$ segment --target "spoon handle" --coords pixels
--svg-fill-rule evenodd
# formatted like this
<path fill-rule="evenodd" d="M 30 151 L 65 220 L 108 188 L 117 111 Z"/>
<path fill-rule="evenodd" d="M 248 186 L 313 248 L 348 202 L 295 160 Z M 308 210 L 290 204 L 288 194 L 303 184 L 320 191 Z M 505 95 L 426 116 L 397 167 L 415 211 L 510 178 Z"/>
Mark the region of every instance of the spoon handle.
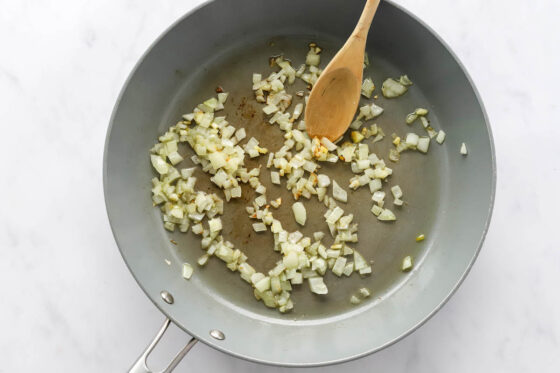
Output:
<path fill-rule="evenodd" d="M 365 43 L 372 21 L 378 7 L 380 0 L 367 0 L 366 4 L 358 22 L 352 34 L 355 38 L 362 39 L 364 43 Z"/>

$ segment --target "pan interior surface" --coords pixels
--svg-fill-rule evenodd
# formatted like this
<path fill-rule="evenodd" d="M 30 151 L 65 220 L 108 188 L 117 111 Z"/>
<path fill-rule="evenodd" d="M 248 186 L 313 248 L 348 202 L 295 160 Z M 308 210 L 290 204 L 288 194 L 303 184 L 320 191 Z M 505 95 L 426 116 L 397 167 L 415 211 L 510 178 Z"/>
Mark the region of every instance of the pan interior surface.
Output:
<path fill-rule="evenodd" d="M 213 257 L 204 268 L 197 267 L 190 282 L 181 277 L 182 262 L 194 263 L 203 252 L 198 236 L 164 231 L 159 210 L 151 205 L 150 180 L 154 176 L 147 152 L 160 135 L 199 103 L 214 95 L 218 85 L 231 94 L 223 112 L 232 126 L 243 127 L 272 152 L 282 146 L 282 130 L 267 123 L 260 104 L 253 99 L 251 76 L 254 71 L 266 76 L 274 70 L 267 64 L 270 56 L 281 54 L 290 59 L 295 67 L 304 62 L 308 42 L 317 42 L 323 49 L 321 67 L 339 50 L 359 15 L 362 2 L 312 1 L 288 1 L 281 6 L 271 1 L 213 1 L 184 18 L 164 34 L 141 61 L 129 79 L 116 106 L 108 136 L 105 157 L 105 190 L 109 217 L 118 245 L 133 275 L 156 305 L 186 331 L 219 349 L 250 360 L 281 365 L 317 365 L 348 360 L 379 349 L 401 338 L 429 317 L 455 289 L 474 261 L 487 227 L 494 191 L 493 148 L 483 109 L 465 72 L 446 48 L 426 27 L 390 3 L 381 3 L 366 49 L 371 61 L 363 76 L 373 78 L 379 98 L 374 102 L 386 111 L 374 121 L 388 135 L 384 141 L 369 146 L 395 170 L 384 190 L 397 183 L 404 190 L 405 207 L 388 206 L 398 215 L 395 223 L 380 223 L 371 212 L 371 195 L 367 187 L 349 192 L 349 203 L 339 205 L 359 223 L 359 242 L 353 246 L 373 263 L 373 275 L 361 279 L 356 273 L 350 278 L 325 275 L 329 296 L 312 295 L 306 283 L 293 289 L 294 312 L 283 315 L 255 300 L 250 286 Z M 255 198 L 250 187 L 243 187 L 243 197 L 226 204 L 223 218 L 224 237 L 248 255 L 250 264 L 264 273 L 281 258 L 274 250 L 271 233 L 254 233 L 244 208 Z M 406 125 L 404 117 L 418 107 L 428 108 L 431 125 L 448 133 L 443 146 L 432 141 L 428 155 L 413 152 L 403 153 L 399 163 L 388 162 L 392 132 L 402 136 L 409 132 L 425 135 L 420 123 Z M 260 177 L 270 199 L 281 197 L 284 202 L 274 213 L 288 231 L 299 230 L 308 236 L 317 231 L 328 233 L 323 216 L 325 208 L 314 199 L 306 203 L 308 222 L 304 228 L 297 226 L 290 211 L 293 198 L 284 186 L 272 186 L 265 170 Z M 384 79 L 407 74 L 415 84 L 399 99 L 384 99 L 379 90 Z M 347 164 L 323 166 L 345 188 L 352 174 Z M 373 296 L 357 306 L 349 304 L 350 295 L 362 287 L 370 288 Z M 197 188 L 223 196 L 199 170 Z M 399 271 L 403 256 L 415 257 L 415 269 L 407 274 Z M 158 297 L 161 290 L 172 292 L 176 302 L 169 306 Z M 225 341 L 213 341 L 207 333 L 214 328 L 225 332 Z M 248 168 L 265 165 L 267 156 L 245 161 Z M 178 167 L 191 167 L 191 149 L 181 148 L 185 160 Z M 458 153 L 461 142 L 468 144 L 470 154 L 465 158 Z M 275 14 L 275 19 L 265 24 L 258 14 Z M 300 82 L 287 89 L 292 93 L 306 87 Z M 427 240 L 416 244 L 415 237 L 423 232 Z M 322 9 L 320 17 L 312 9 Z M 391 195 L 385 201 L 391 206 Z"/>
<path fill-rule="evenodd" d="M 348 213 L 353 213 L 360 226 L 358 244 L 350 244 L 373 263 L 374 275 L 362 278 L 357 275 L 339 278 L 329 273 L 326 278 L 330 294 L 326 297 L 311 294 L 306 283 L 295 287 L 291 296 L 297 307 L 288 315 L 282 315 L 255 301 L 251 288 L 240 279 L 238 274 L 228 270 L 220 260 L 213 260 L 206 266 L 197 270 L 202 285 L 218 298 L 259 315 L 276 318 L 281 322 L 286 319 L 311 320 L 340 315 L 348 311 L 355 311 L 357 307 L 349 302 L 350 295 L 365 286 L 373 291 L 374 298 L 359 306 L 363 307 L 380 300 L 403 283 L 409 277 L 398 270 L 405 255 L 413 255 L 419 263 L 427 253 L 434 239 L 435 226 L 443 214 L 440 199 L 444 197 L 446 186 L 439 175 L 446 168 L 446 147 L 434 147 L 429 156 L 415 153 L 404 154 L 401 163 L 387 165 L 395 170 L 390 184 L 402 187 L 410 204 L 401 209 L 391 207 L 398 215 L 398 223 L 381 223 L 371 212 L 371 194 L 367 186 L 355 191 L 349 190 L 349 202 L 339 204 Z M 213 63 L 189 74 L 169 105 L 154 139 L 184 114 L 192 111 L 194 105 L 215 95 L 215 88 L 219 86 L 230 93 L 225 110 L 217 115 L 226 115 L 230 124 L 247 129 L 247 139 L 253 136 L 259 140 L 261 145 L 272 151 L 279 149 L 284 144 L 283 132 L 277 126 L 269 125 L 262 109 L 263 105 L 256 102 L 251 87 L 252 72 L 262 72 L 265 77 L 275 69 L 268 66 L 269 57 L 280 54 L 292 59 L 295 67 L 304 62 L 309 42 L 318 42 L 323 49 L 322 59 L 327 62 L 342 44 L 344 40 L 335 40 L 326 35 L 293 35 L 279 37 L 269 37 L 246 40 L 214 59 Z M 243 185 L 243 198 L 227 202 L 223 218 L 224 237 L 248 255 L 250 263 L 259 271 L 265 273 L 281 259 L 281 254 L 274 252 L 272 233 L 255 233 L 245 210 L 256 195 L 249 186 Z M 289 232 L 298 230 L 311 238 L 316 231 L 323 231 L 326 235 L 325 243 L 332 241 L 323 217 L 326 207 L 314 198 L 305 203 L 309 216 L 305 227 L 296 225 L 291 209 L 293 198 L 285 186 L 272 185 L 267 171 L 263 171 L 260 178 L 267 189 L 267 199 L 282 198 L 283 204 L 274 214 Z M 375 121 L 387 134 L 386 140 L 369 146 L 381 157 L 386 158 L 392 145 L 390 135 L 393 131 L 402 134 L 412 129 L 402 120 L 416 105 L 425 107 L 430 105 L 417 88 L 399 100 L 379 99 L 375 102 L 386 109 L 385 113 Z M 193 263 L 205 252 L 200 249 L 200 238 L 191 233 L 187 234 L 178 232 L 174 234 L 163 233 L 164 245 L 177 263 Z M 376 86 L 381 87 L 381 77 L 396 76 L 403 72 L 382 57 L 375 55 L 365 73 L 374 76 Z M 322 164 L 323 170 L 345 187 L 353 175 L 348 164 L 341 162 L 334 165 Z M 199 188 L 212 193 L 223 195 L 209 180 L 209 176 L 201 171 L 197 173 Z M 260 167 L 266 169 L 267 156 L 262 156 L 255 160 L 246 157 L 247 168 Z M 190 158 L 194 153 L 188 146 L 181 150 L 188 157 L 179 167 L 195 167 Z M 413 239 L 420 233 L 426 233 L 429 239 L 419 245 Z M 161 225 L 161 214 L 154 208 L 153 225 Z M 298 90 L 307 90 L 303 81 L 290 87 L 292 93 Z M 434 114 L 431 121 L 437 126 L 437 118 Z M 169 243 L 170 236 L 178 245 Z M 304 100 L 295 98 L 293 104 Z"/>

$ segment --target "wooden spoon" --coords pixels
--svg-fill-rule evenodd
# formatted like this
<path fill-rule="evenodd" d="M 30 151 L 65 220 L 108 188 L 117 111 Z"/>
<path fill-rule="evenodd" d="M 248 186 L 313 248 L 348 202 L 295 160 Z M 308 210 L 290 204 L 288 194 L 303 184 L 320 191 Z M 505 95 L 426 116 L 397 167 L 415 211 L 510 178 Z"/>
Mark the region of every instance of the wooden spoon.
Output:
<path fill-rule="evenodd" d="M 326 67 L 313 87 L 305 111 L 305 121 L 307 132 L 311 138 L 316 137 L 320 138 L 325 137 L 332 141 L 339 139 L 345 132 L 349 126 L 356 112 L 359 103 L 363 74 L 363 66 L 365 46 L 368 32 L 372 21 L 379 4 L 380 0 L 367 0 L 366 4 L 355 29 L 344 45 Z"/>

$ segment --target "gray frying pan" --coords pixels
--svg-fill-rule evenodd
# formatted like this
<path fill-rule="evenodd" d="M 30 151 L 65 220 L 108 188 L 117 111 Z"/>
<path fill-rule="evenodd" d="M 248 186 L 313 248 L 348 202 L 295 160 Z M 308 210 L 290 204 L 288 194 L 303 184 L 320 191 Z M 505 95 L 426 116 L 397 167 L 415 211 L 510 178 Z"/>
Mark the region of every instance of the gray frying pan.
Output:
<path fill-rule="evenodd" d="M 230 93 L 225 112 L 231 124 L 242 126 L 271 150 L 280 147 L 280 129 L 265 123 L 261 108 L 253 99 L 250 82 L 253 71 L 269 74 L 268 57 L 282 53 L 297 65 L 304 61 L 308 42 L 315 41 L 324 48 L 321 65 L 325 66 L 351 32 L 365 2 L 357 0 L 216 0 L 205 4 L 179 20 L 155 42 L 133 70 L 117 101 L 107 136 L 104 159 L 104 187 L 109 220 L 122 256 L 141 288 L 168 319 L 157 337 L 130 371 L 149 372 L 144 360 L 171 320 L 194 338 L 168 367 L 169 372 L 197 340 L 229 354 L 256 362 L 286 366 L 317 366 L 348 361 L 382 349 L 409 334 L 435 313 L 456 290 L 476 258 L 489 224 L 495 192 L 496 168 L 491 134 L 483 106 L 468 75 L 451 51 L 425 24 L 387 0 L 380 5 L 366 48 L 372 62 L 363 75 L 372 77 L 378 88 L 385 78 L 407 74 L 415 84 L 403 97 L 391 100 L 380 98 L 376 101 L 386 112 L 376 120 L 386 133 L 424 132 L 418 123 L 408 128 L 403 118 L 417 107 L 427 107 L 432 126 L 448 133 L 445 143 L 440 146 L 433 141 L 427 156 L 416 152 L 404 153 L 394 168 L 391 184 L 400 184 L 408 204 L 396 211 L 399 220 L 394 224 L 380 223 L 371 213 L 370 192 L 364 188 L 350 194 L 345 210 L 352 211 L 360 224 L 358 250 L 374 262 L 372 276 L 339 279 L 327 274 L 328 296 L 313 295 L 305 283 L 292 293 L 295 309 L 285 316 L 255 300 L 250 287 L 215 258 L 203 268 L 197 268 L 190 282 L 181 277 L 182 262 L 195 263 L 201 253 L 199 238 L 191 234 L 169 233 L 163 229 L 159 210 L 151 206 L 150 180 L 154 175 L 147 152 L 159 135 L 221 86 Z M 272 235 L 253 232 L 243 207 L 253 199 L 250 189 L 244 189 L 244 197 L 226 206 L 223 235 L 248 254 L 250 263 L 262 272 L 272 267 L 279 257 L 272 249 Z M 319 203 L 308 203 L 308 221 L 303 234 L 326 229 Z M 349 295 L 364 285 L 372 290 L 373 297 L 357 306 L 349 304 Z M 336 165 L 327 167 L 327 172 L 344 185 L 351 175 L 347 167 Z M 288 230 L 296 230 L 288 202 L 276 213 Z M 268 196 L 292 200 L 285 188 L 268 184 L 268 177 L 260 177 L 269 190 Z M 369 147 L 386 160 L 391 141 L 387 139 Z M 412 255 L 416 262 L 413 272 L 403 273 L 399 270 L 403 256 Z M 198 188 L 220 194 L 203 174 L 199 174 Z M 462 141 L 467 144 L 470 153 L 465 157 L 458 152 Z M 427 240 L 417 244 L 414 239 L 421 232 Z M 246 163 L 249 168 L 267 160 L 263 159 Z M 187 157 L 181 167 L 192 166 Z M 183 155 L 193 154 L 186 147 Z"/>

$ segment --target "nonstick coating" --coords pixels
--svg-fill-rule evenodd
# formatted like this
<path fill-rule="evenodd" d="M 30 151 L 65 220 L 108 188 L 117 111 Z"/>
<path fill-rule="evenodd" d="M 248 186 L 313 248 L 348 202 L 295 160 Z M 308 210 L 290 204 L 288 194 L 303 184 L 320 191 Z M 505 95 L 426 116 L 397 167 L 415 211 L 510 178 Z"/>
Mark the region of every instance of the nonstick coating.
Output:
<path fill-rule="evenodd" d="M 464 69 L 438 37 L 417 19 L 388 1 L 380 4 L 366 48 L 372 63 L 363 74 L 373 78 L 380 98 L 375 102 L 386 110 L 376 121 L 389 138 L 369 147 L 385 159 L 395 172 L 386 188 L 399 183 L 404 192 L 405 207 L 393 209 L 399 218 L 396 223 L 380 223 L 371 213 L 371 196 L 367 188 L 349 192 L 349 203 L 340 205 L 360 223 L 358 250 L 373 263 L 373 276 L 336 279 L 331 273 L 325 277 L 330 292 L 325 298 L 311 294 L 305 283 L 293 292 L 294 312 L 283 315 L 255 300 L 250 287 L 215 258 L 204 268 L 197 267 L 190 282 L 181 277 L 182 262 L 194 263 L 202 253 L 199 238 L 191 234 L 169 233 L 163 229 L 160 211 L 150 203 L 150 179 L 155 176 L 149 161 L 148 150 L 167 128 L 222 86 L 230 95 L 225 112 L 231 124 L 244 127 L 271 151 L 281 146 L 281 130 L 265 123 L 260 105 L 253 100 L 250 81 L 252 72 L 270 73 L 268 57 L 282 53 L 297 66 L 304 61 L 308 42 L 315 41 L 325 49 L 321 59 L 323 67 L 351 33 L 364 1 L 312 0 L 221 0 L 208 3 L 175 23 L 147 52 L 131 74 L 115 106 L 107 138 L 104 163 L 104 183 L 108 215 L 120 250 L 135 279 L 160 310 L 187 332 L 217 349 L 254 361 L 289 366 L 321 365 L 344 361 L 379 350 L 411 332 L 440 308 L 464 278 L 478 253 L 490 219 L 495 187 L 495 163 L 491 134 L 481 102 Z M 281 257 L 272 250 L 272 236 L 254 233 L 243 208 L 253 199 L 250 188 L 245 188 L 243 198 L 225 206 L 224 236 L 249 255 L 249 262 L 259 270 L 266 271 Z M 424 132 L 419 123 L 408 127 L 403 118 L 417 107 L 427 107 L 432 125 L 448 134 L 442 147 L 433 141 L 427 156 L 416 152 L 404 153 L 398 165 L 387 161 L 391 133 Z M 282 197 L 285 204 L 275 213 L 289 231 L 297 229 L 290 209 L 292 199 L 284 187 L 270 185 L 266 171 L 262 177 L 269 198 Z M 379 92 L 383 79 L 407 74 L 415 83 L 404 97 L 385 100 Z M 316 202 L 307 202 L 308 223 L 302 231 L 307 234 L 327 228 L 322 217 L 325 208 Z M 341 164 L 324 167 L 344 187 L 351 174 L 349 167 Z M 365 285 L 374 295 L 358 306 L 350 306 L 349 295 Z M 414 271 L 405 274 L 398 270 L 405 255 L 412 255 L 416 261 Z M 197 187 L 222 195 L 210 183 L 207 177 L 200 172 Z M 220 329 L 227 337 L 221 342 L 208 336 L 211 329 Z M 165 289 L 174 296 L 174 305 L 165 304 L 159 295 Z M 458 153 L 462 141 L 468 145 L 469 155 L 465 158 Z M 266 157 L 246 163 L 249 168 L 266 162 Z M 415 237 L 422 232 L 427 240 L 416 244 Z M 181 151 L 189 156 L 193 153 L 185 147 Z M 189 159 L 179 166 L 192 166 Z"/>

